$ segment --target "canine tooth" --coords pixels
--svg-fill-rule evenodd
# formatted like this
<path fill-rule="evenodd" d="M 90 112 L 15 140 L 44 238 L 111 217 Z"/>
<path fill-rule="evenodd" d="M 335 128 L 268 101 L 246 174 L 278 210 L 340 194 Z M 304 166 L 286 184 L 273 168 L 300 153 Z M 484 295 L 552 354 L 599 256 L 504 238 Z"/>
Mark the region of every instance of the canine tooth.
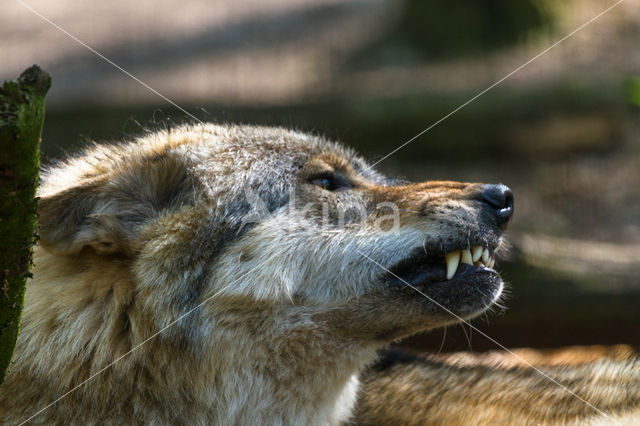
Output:
<path fill-rule="evenodd" d="M 493 268 L 495 264 L 495 259 L 493 258 L 491 258 L 488 265 L 489 268 Z"/>
<path fill-rule="evenodd" d="M 471 252 L 469 249 L 465 249 L 467 250 L 462 250 L 461 255 L 461 263 L 463 263 L 471 265 L 473 264 Z"/>
<path fill-rule="evenodd" d="M 488 265 L 489 264 L 490 256 L 489 250 L 485 248 L 482 253 L 482 262 L 486 265 Z"/>
<path fill-rule="evenodd" d="M 460 261 L 461 255 L 461 251 L 453 251 L 445 255 L 446 264 L 447 268 L 447 280 L 450 280 L 454 275 L 458 267 Z"/>
<path fill-rule="evenodd" d="M 481 257 L 483 252 L 483 250 L 482 246 L 474 246 L 472 249 L 472 258 L 473 262 L 477 262 Z"/>

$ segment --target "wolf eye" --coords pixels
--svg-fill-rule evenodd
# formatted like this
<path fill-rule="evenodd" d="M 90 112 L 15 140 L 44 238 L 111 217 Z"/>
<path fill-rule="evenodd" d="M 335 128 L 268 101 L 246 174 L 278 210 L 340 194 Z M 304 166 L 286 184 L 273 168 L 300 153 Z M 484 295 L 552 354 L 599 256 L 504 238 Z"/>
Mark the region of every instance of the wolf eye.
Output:
<path fill-rule="evenodd" d="M 326 190 L 332 191 L 336 189 L 337 186 L 335 180 L 329 177 L 319 177 L 321 178 L 316 178 L 310 179 L 310 183 L 314 185 L 320 186 L 322 188 Z"/>
<path fill-rule="evenodd" d="M 349 188 L 353 186 L 350 183 L 342 179 L 340 179 L 332 175 L 325 176 L 321 176 L 315 177 L 309 179 L 309 183 L 316 185 L 326 190 L 330 191 L 334 191 L 343 188 Z"/>

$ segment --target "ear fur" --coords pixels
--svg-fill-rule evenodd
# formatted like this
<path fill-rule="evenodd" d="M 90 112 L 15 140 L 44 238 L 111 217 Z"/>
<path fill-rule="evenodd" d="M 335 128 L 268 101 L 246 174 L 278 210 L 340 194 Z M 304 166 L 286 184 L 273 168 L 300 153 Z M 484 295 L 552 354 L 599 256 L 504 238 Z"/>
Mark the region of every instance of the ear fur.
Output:
<path fill-rule="evenodd" d="M 55 253 L 62 254 L 72 254 L 80 252 L 84 247 L 91 247 L 99 254 L 128 253 L 141 227 L 165 211 L 188 203 L 192 205 L 194 194 L 192 181 L 184 164 L 177 158 L 164 155 L 153 158 L 136 159 L 99 176 L 93 176 L 79 179 L 70 187 L 42 197 L 39 203 L 40 245 Z M 49 177 L 54 178 L 64 172 L 64 168 Z"/>

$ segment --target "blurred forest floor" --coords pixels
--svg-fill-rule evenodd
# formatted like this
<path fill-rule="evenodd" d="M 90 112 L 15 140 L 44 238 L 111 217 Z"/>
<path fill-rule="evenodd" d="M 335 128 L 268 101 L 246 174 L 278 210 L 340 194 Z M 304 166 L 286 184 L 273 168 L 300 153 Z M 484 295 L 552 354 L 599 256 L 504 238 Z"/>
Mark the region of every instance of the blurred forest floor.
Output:
<path fill-rule="evenodd" d="M 93 2 L 52 2 L 32 0 L 30 6 L 202 120 L 244 122 L 291 126 L 326 134 L 355 147 L 375 162 L 614 3 L 600 0 L 524 1 L 513 7 L 494 0 L 449 3 L 382 0 L 280 0 L 231 2 L 160 0 Z M 445 179 L 507 183 L 516 194 L 516 215 L 509 236 L 511 243 L 500 264 L 511 287 L 509 310 L 477 326 L 508 346 L 556 346 L 566 344 L 628 343 L 640 347 L 638 304 L 640 296 L 640 45 L 640 3 L 628 1 L 620 5 L 378 165 L 384 171 L 414 180 Z M 185 120 L 184 114 L 17 3 L 9 3 L 0 18 L 0 79 L 13 78 L 30 63 L 39 63 L 53 78 L 43 136 L 45 163 L 83 145 L 87 139 L 119 140 L 147 129 Z M 471 344 L 460 327 L 450 331 L 443 350 L 494 347 L 477 337 Z M 443 333 L 434 333 L 408 342 L 415 348 L 438 349 Z"/>

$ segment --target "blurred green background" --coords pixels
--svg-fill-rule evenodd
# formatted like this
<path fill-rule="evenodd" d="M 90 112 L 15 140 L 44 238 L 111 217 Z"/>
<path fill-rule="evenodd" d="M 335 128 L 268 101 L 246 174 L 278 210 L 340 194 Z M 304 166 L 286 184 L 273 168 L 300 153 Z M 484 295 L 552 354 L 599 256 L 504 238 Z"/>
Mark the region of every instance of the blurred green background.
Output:
<path fill-rule="evenodd" d="M 31 7 L 203 121 L 275 124 L 322 133 L 353 146 L 375 162 L 523 64 L 614 3 L 595 0 L 526 0 L 515 2 L 504 0 L 403 1 L 381 0 L 278 0 L 250 1 L 158 0 L 94 2 L 31 0 Z M 516 215 L 509 235 L 510 248 L 498 263 L 510 287 L 505 309 L 476 320 L 473 324 L 506 346 L 553 347 L 576 344 L 628 344 L 640 347 L 640 271 L 640 11 L 639 2 L 624 2 L 380 163 L 380 170 L 414 180 L 447 179 L 506 183 L 515 189 Z M 26 67 L 37 62 L 53 77 L 43 137 L 44 162 L 51 162 L 91 140 L 122 140 L 147 129 L 191 120 L 181 111 L 18 3 L 8 2 L 0 19 L 0 79 L 14 78 Z M 457 326 L 413 338 L 403 344 L 422 350 L 495 349 L 494 343 Z"/>

